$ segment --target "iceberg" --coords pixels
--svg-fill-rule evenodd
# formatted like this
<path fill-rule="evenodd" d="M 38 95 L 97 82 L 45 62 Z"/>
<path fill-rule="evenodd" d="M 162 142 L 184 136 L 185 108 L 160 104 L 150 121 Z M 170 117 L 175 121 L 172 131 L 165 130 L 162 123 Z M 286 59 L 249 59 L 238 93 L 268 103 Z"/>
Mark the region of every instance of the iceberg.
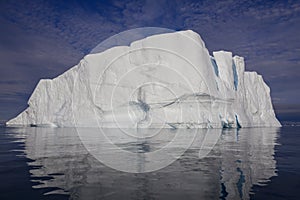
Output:
<path fill-rule="evenodd" d="M 270 95 L 270 89 L 263 80 L 262 76 L 254 72 L 245 72 L 245 63 L 243 57 L 233 56 L 231 52 L 223 51 L 217 51 L 210 55 L 203 41 L 199 35 L 191 30 L 153 35 L 133 42 L 128 46 L 116 46 L 101 52 L 88 54 L 76 65 L 54 79 L 41 79 L 37 85 L 28 102 L 28 108 L 17 116 L 6 123 L 7 126 L 39 126 L 62 127 L 149 128 L 217 128 L 264 127 L 281 127 L 280 123 L 276 118 L 273 108 Z"/>

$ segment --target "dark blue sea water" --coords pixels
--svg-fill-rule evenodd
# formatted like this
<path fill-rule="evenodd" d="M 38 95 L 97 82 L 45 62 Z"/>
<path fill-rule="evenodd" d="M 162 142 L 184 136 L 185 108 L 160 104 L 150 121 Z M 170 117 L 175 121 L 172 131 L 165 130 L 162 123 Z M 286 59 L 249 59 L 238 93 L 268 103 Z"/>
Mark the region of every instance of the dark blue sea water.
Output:
<path fill-rule="evenodd" d="M 75 129 L 59 128 L 12 128 L 0 127 L 0 199 L 95 199 L 211 199 L 299 199 L 300 177 L 300 127 L 266 128 L 243 128 L 239 130 L 231 129 L 218 131 L 216 142 L 205 157 L 199 159 L 199 150 L 201 146 L 201 138 L 194 141 L 192 146 L 180 157 L 174 162 L 160 170 L 146 173 L 128 173 L 109 168 L 93 157 L 86 149 L 79 138 Z M 142 153 L 159 149 L 169 142 L 167 138 L 173 138 L 169 137 L 140 142 L 119 141 L 118 146 L 128 151 Z M 128 162 L 136 162 L 137 165 L 146 166 L 145 159 L 139 159 L 132 161 L 119 157 L 110 157 L 124 165 Z M 171 135 L 175 132 L 165 130 L 164 135 Z M 189 134 L 189 130 L 185 130 L 184 134 Z M 102 152 L 109 154 L 111 150 Z M 199 135 L 204 134 L 200 130 Z"/>

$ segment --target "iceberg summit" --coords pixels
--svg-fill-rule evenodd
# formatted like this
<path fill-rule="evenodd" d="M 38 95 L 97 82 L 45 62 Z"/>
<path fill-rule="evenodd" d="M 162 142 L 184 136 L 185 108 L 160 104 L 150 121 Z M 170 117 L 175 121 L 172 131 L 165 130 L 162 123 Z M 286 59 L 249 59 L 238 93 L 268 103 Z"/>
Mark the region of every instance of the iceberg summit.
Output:
<path fill-rule="evenodd" d="M 217 51 L 210 55 L 199 35 L 191 30 L 154 35 L 133 42 L 128 46 L 116 46 L 99 53 L 88 54 L 76 65 L 54 79 L 41 79 L 37 85 L 28 102 L 28 108 L 17 116 L 6 123 L 7 126 L 40 126 L 63 127 L 141 128 L 229 128 L 252 127 L 277 127 L 281 126 L 274 113 L 270 95 L 270 90 L 261 76 L 254 72 L 245 72 L 245 65 L 243 57 L 233 56 L 231 52 L 223 51 Z"/>

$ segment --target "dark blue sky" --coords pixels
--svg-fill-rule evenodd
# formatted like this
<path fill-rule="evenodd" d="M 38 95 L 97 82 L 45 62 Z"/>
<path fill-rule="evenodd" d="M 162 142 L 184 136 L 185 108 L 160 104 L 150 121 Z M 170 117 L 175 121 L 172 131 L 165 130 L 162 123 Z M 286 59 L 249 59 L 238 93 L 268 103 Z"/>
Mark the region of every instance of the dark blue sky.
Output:
<path fill-rule="evenodd" d="M 264 79 L 271 88 L 271 93 L 276 111 L 280 120 L 287 120 L 300 121 L 300 1 L 281 0 L 282 1 L 218 0 L 192 1 L 178 0 L 94 1 L 61 1 L 57 0 L 41 1 L 1 0 L 0 6 L 0 122 L 13 117 L 27 107 L 27 101 L 39 79 L 44 78 L 53 78 L 78 63 L 80 59 L 104 39 L 119 32 L 133 28 L 149 26 L 168 28 L 178 30 L 192 29 L 200 34 L 210 52 L 217 50 L 230 50 L 236 55 L 245 57 L 247 71 L 254 70 L 263 75 Z"/>

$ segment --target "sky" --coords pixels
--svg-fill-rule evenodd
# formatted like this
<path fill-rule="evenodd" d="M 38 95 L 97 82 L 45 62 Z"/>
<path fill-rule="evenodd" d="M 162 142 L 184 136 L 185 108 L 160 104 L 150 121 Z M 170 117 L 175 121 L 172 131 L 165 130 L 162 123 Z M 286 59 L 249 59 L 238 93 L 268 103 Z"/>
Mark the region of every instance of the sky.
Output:
<path fill-rule="evenodd" d="M 263 76 L 266 83 L 270 86 L 273 104 L 278 118 L 282 121 L 300 121 L 300 1 L 294 0 L 253 1 L 249 0 L 158 0 L 116 0 L 108 1 L 50 0 L 46 1 L 42 0 L 27 1 L 19 0 L 0 0 L 0 121 L 6 121 L 15 116 L 27 107 L 27 102 L 36 85 L 41 78 L 53 78 L 75 65 L 100 42 L 120 32 L 139 27 L 158 27 L 179 30 L 191 29 L 200 34 L 210 53 L 219 50 L 226 50 L 245 58 L 247 71 L 256 71 Z"/>

